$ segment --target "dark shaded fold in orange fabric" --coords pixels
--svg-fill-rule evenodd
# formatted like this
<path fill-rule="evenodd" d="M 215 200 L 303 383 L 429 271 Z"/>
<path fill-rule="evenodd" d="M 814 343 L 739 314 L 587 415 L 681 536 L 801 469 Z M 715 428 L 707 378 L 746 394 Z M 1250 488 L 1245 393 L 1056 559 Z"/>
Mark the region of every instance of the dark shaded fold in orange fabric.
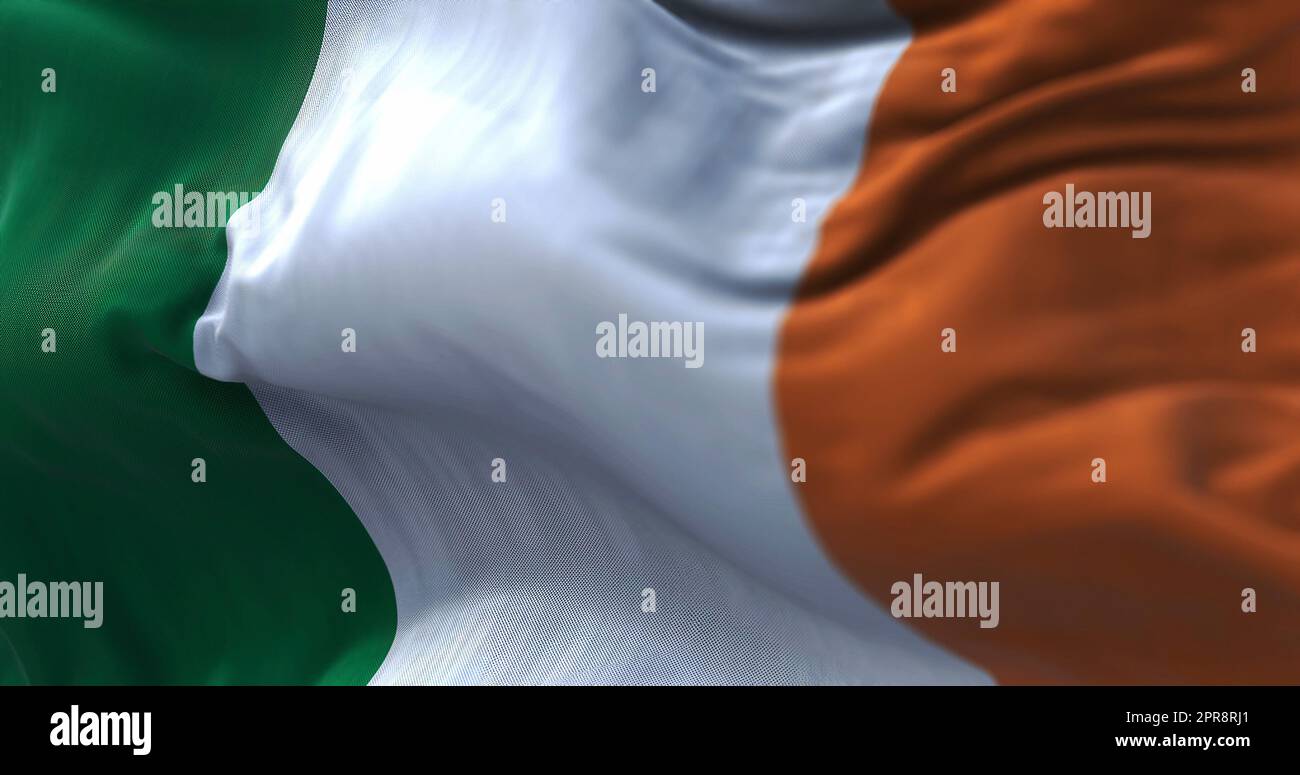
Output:
<path fill-rule="evenodd" d="M 1000 627 L 982 630 L 973 619 L 910 619 L 923 633 L 1009 682 L 1300 682 L 1300 3 L 1030 1 L 952 3 L 900 0 L 894 6 L 914 25 L 914 39 L 890 76 L 876 108 L 860 178 L 824 222 L 822 240 L 782 331 L 776 398 L 787 451 L 808 462 L 807 483 L 793 485 L 824 548 L 868 595 L 888 607 L 892 583 L 921 572 L 928 581 L 1000 581 Z M 1081 191 L 1152 191 L 1152 236 L 1134 240 L 1127 229 L 1045 229 L 1042 196 L 1069 183 Z M 941 70 L 956 68 L 958 93 L 940 93 Z M 942 353 L 940 330 L 957 330 L 957 352 Z M 1242 353 L 1242 331 L 1257 329 L 1258 353 Z M 1258 93 L 1243 94 L 1241 70 L 1257 71 Z M 1106 459 L 1108 482 L 1092 482 L 1092 459 Z M 1258 612 L 1242 612 L 1242 590 L 1257 590 Z"/>

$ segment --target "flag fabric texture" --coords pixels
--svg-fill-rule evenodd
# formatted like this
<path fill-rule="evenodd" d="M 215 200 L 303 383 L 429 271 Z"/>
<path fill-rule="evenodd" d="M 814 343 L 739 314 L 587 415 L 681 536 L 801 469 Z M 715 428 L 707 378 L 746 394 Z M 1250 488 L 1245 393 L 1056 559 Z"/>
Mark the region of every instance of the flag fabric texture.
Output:
<path fill-rule="evenodd" d="M 23 577 L 103 582 L 101 622 L 6 614 L 0 588 L 0 683 L 1300 683 L 1300 331 L 1296 309 L 1300 151 L 1300 9 L 1291 4 L 862 0 L 560 0 L 106 3 L 3 0 L 0 4 L 0 530 L 0 582 Z M 952 589 L 997 590 L 954 615 Z M 1060 229 L 1047 205 L 1052 192 L 1070 192 Z M 1133 228 L 1081 228 L 1105 211 Z M 1080 191 L 1112 209 L 1077 210 Z"/>

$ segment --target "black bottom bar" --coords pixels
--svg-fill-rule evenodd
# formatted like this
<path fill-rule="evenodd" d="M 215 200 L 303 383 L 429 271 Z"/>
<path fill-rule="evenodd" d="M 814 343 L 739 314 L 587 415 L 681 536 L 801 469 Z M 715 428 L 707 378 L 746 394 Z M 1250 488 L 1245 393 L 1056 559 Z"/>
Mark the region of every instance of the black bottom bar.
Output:
<path fill-rule="evenodd" d="M 734 757 L 780 750 L 818 758 L 844 756 L 864 766 L 887 763 L 891 754 L 915 762 L 1024 762 L 1129 761 L 1161 762 L 1234 761 L 1257 757 L 1287 760 L 1297 733 L 1297 687 L 1017 688 L 900 687 L 843 689 L 755 688 L 690 689 L 648 688 L 590 690 L 570 689 L 225 687 L 33 687 L 4 689 L 0 696 L 0 738 L 6 755 L 29 754 L 39 763 L 102 757 L 141 762 L 250 763 L 288 759 L 326 763 L 372 757 L 379 766 L 439 770 L 452 766 L 452 757 L 573 757 L 624 749 L 636 761 L 665 757 L 678 761 L 697 748 Z"/>

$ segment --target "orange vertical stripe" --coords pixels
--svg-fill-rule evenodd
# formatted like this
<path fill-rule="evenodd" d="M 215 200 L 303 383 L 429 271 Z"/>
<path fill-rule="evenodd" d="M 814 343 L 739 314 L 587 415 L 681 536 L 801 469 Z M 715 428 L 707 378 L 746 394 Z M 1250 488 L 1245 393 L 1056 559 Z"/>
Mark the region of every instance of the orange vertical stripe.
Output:
<path fill-rule="evenodd" d="M 808 461 L 808 481 L 794 486 L 825 549 L 866 593 L 888 607 L 892 583 L 919 573 L 934 581 L 1000 581 L 1000 626 L 982 630 L 973 619 L 910 619 L 924 633 L 1010 682 L 1300 682 L 1300 33 L 1300 3 L 985 0 L 959 3 L 901 0 L 895 6 L 914 24 L 914 38 L 879 97 L 860 179 L 825 221 L 821 243 L 782 332 L 776 389 L 787 451 Z M 1042 197 L 1071 183 L 1080 191 L 1150 191 L 1152 236 L 1133 240 L 1128 229 L 1046 229 Z M 940 71 L 956 68 L 958 93 L 940 93 Z M 1243 94 L 1241 70 L 1257 70 L 1259 93 Z M 957 352 L 940 352 L 940 330 L 957 330 Z M 1244 327 L 1257 330 L 1258 353 L 1241 352 Z M 1256 589 L 1258 612 L 1242 612 L 1242 589 Z M 1105 458 L 1108 482 L 1092 482 L 1093 458 Z"/>

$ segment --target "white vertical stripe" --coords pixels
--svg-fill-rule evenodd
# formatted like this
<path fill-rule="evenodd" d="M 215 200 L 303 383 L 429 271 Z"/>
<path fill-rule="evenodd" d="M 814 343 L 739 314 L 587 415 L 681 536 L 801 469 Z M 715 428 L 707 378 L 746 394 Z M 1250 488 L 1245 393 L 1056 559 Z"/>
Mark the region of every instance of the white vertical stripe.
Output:
<path fill-rule="evenodd" d="M 906 41 L 906 29 L 878 3 L 815 2 L 795 21 L 775 3 L 748 5 L 741 20 L 728 2 L 635 2 L 502 0 L 495 2 L 330 5 L 327 36 L 310 94 L 262 198 L 260 233 L 230 229 L 230 264 L 195 334 L 196 362 L 211 377 L 249 382 L 280 433 L 330 478 L 364 521 L 389 565 L 399 600 L 399 634 L 377 681 L 979 681 L 985 676 L 915 636 L 858 594 L 818 550 L 793 498 L 775 424 L 771 393 L 775 337 L 795 282 L 814 249 L 819 219 L 857 173 L 872 101 Z M 705 367 L 687 370 L 681 361 L 597 359 L 594 327 L 623 313 L 631 319 L 703 322 Z M 488 481 L 494 456 L 508 460 L 509 482 Z M 357 330 L 358 353 L 340 352 L 340 329 Z M 657 589 L 658 611 L 642 612 L 642 587 Z M 791 220 L 794 198 L 807 200 L 807 223 Z M 656 70 L 657 92 L 641 90 L 645 67 Z M 506 202 L 506 223 L 489 218 L 496 199 Z M 798 34 L 784 37 L 772 31 L 797 22 Z"/>

